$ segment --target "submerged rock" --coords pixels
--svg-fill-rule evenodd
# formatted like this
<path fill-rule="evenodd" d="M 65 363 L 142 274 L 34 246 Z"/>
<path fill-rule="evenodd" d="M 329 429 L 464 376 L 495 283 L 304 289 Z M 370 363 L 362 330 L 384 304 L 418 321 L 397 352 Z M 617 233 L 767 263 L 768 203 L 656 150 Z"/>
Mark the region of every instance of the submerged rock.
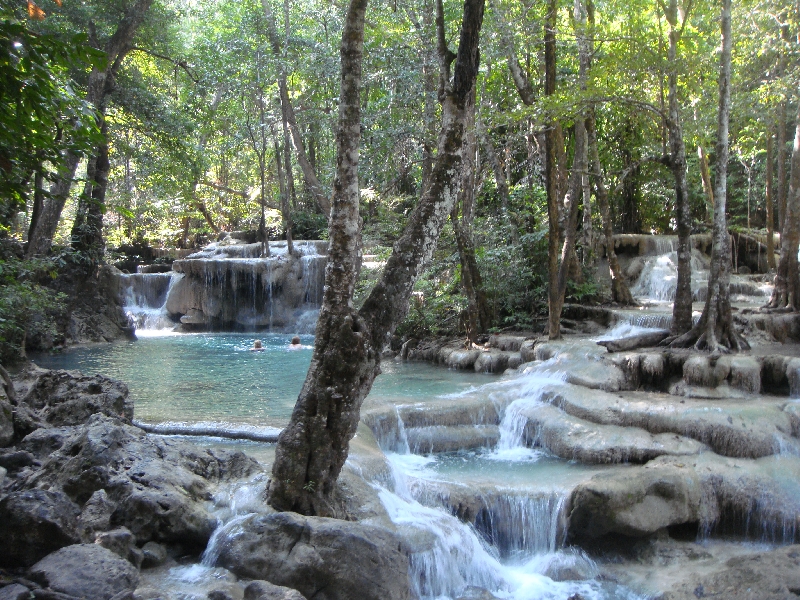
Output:
<path fill-rule="evenodd" d="M 222 533 L 221 550 L 216 564 L 228 569 L 240 577 L 263 579 L 275 584 L 299 590 L 305 597 L 323 600 L 349 600 L 355 598 L 366 600 L 405 600 L 411 597 L 408 574 L 409 564 L 408 556 L 402 551 L 400 539 L 388 530 L 355 522 L 315 517 L 306 517 L 292 513 L 275 513 L 268 515 L 251 515 L 241 520 L 230 530 Z"/>
<path fill-rule="evenodd" d="M 243 600 L 306 600 L 306 597 L 297 590 L 282 586 L 277 586 L 267 581 L 259 580 L 250 582 L 246 587 L 245 586 Z"/>

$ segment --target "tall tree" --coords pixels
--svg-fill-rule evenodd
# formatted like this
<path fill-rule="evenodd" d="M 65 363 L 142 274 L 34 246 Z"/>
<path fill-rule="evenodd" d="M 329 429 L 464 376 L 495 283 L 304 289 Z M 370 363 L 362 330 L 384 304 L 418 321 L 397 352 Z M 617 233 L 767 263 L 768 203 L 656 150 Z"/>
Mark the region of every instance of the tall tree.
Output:
<path fill-rule="evenodd" d="M 767 232 L 766 249 L 767 268 L 771 270 L 776 268 L 775 258 L 774 235 L 775 220 L 774 217 L 774 179 L 773 175 L 774 171 L 773 165 L 774 161 L 773 139 L 774 133 L 771 128 L 767 132 L 765 190 L 766 228 Z"/>
<path fill-rule="evenodd" d="M 334 495 L 336 481 L 347 456 L 349 442 L 355 433 L 362 403 L 380 369 L 380 355 L 391 335 L 406 313 L 415 281 L 434 250 L 440 232 L 457 198 L 470 101 L 478 69 L 478 45 L 485 0 L 465 0 L 458 53 L 440 57 L 445 71 L 441 79 L 442 125 L 439 137 L 438 151 L 430 182 L 396 244 L 380 279 L 360 310 L 355 310 L 352 300 L 361 262 L 358 163 L 361 128 L 361 80 L 366 0 L 350 0 L 341 43 L 341 86 L 337 140 L 337 171 L 330 222 L 330 241 L 325 291 L 316 330 L 315 346 L 311 365 L 289 423 L 280 436 L 267 495 L 271 507 L 318 515 L 341 515 Z M 455 57 L 452 81 L 448 73 Z"/>
<path fill-rule="evenodd" d="M 730 291 L 731 248 L 726 216 L 727 196 L 727 167 L 729 159 L 729 126 L 731 102 L 730 93 L 731 71 L 731 0 L 722 0 L 720 21 L 721 33 L 721 46 L 719 76 L 719 97 L 716 150 L 716 161 L 714 197 L 713 242 L 707 297 L 703 313 L 698 323 L 688 332 L 672 342 L 673 346 L 687 346 L 694 343 L 695 348 L 712 352 L 749 349 L 749 345 L 734 329 L 731 312 Z"/>
<path fill-rule="evenodd" d="M 670 164 L 675 183 L 675 204 L 678 235 L 678 258 L 676 295 L 673 307 L 673 317 L 671 333 L 678 336 L 692 329 L 691 255 L 691 219 L 688 188 L 686 153 L 681 122 L 678 94 L 678 74 L 680 70 L 678 55 L 678 45 L 690 13 L 692 5 L 690 1 L 681 15 L 678 9 L 678 0 L 670 0 L 668 5 L 659 0 L 669 26 L 668 75 L 668 114 L 667 121 L 670 151 Z"/>
<path fill-rule="evenodd" d="M 791 308 L 797 311 L 800 306 L 800 274 L 798 274 L 798 247 L 800 243 L 800 102 L 798 102 L 794 143 L 791 159 L 790 179 L 781 237 L 780 256 L 773 294 L 768 306 L 772 308 Z"/>
<path fill-rule="evenodd" d="M 143 22 L 151 5 L 154 0 L 136 0 L 128 4 L 121 19 L 114 32 L 104 44 L 97 42 L 105 54 L 106 62 L 104 68 L 94 67 L 89 76 L 87 87 L 86 100 L 94 107 L 99 123 L 103 120 L 108 96 L 114 88 L 115 80 L 124 59 L 133 47 L 133 41 L 137 30 Z M 49 252 L 64 205 L 69 194 L 81 155 L 77 151 L 70 149 L 66 153 L 63 165 L 59 171 L 58 177 L 51 188 L 49 196 L 44 200 L 38 217 L 29 237 L 27 256 L 45 255 Z"/>

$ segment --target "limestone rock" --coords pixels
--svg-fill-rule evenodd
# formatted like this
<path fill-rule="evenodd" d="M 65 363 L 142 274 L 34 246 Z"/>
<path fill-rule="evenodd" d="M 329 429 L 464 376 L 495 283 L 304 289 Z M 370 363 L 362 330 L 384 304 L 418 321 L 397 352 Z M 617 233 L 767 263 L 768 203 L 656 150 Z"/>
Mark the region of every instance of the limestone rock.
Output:
<path fill-rule="evenodd" d="M 559 457 L 589 464 L 602 464 L 626 462 L 643 463 L 662 455 L 688 455 L 700 453 L 707 446 L 694 440 L 673 434 L 652 434 L 640 428 L 593 424 L 565 413 L 549 405 L 534 405 L 523 409 L 518 413 L 528 420 L 525 430 L 527 438 Z"/>
<path fill-rule="evenodd" d="M 476 425 L 472 426 L 465 425 L 461 426 L 434 426 L 406 429 L 407 438 L 410 450 L 416 454 L 426 454 L 490 448 L 495 446 L 499 438 L 499 431 L 497 425 Z"/>
<path fill-rule="evenodd" d="M 139 580 L 139 573 L 135 567 L 109 550 L 95 544 L 79 544 L 65 547 L 47 556 L 34 565 L 30 571 L 30 577 L 38 583 L 55 591 L 80 598 L 91 598 L 95 600 L 108 600 L 122 592 L 134 590 Z"/>
<path fill-rule="evenodd" d="M 0 588 L 0 600 L 29 600 L 31 597 L 31 591 L 26 587 L 20 584 L 16 583 Z"/>
<path fill-rule="evenodd" d="M 786 600 L 797 597 L 800 587 L 800 546 L 795 545 L 730 558 L 722 567 L 711 574 L 689 580 L 667 591 L 659 596 L 660 600 L 695 600 L 699 598 L 724 598 L 728 600 Z"/>
<path fill-rule="evenodd" d="M 476 361 L 480 354 L 480 350 L 454 350 L 448 356 L 445 363 L 448 367 L 461 370 L 470 369 L 474 367 Z"/>
<path fill-rule="evenodd" d="M 17 393 L 20 405 L 32 411 L 39 420 L 51 426 L 72 426 L 84 423 L 94 414 L 102 414 L 122 419 L 129 423 L 133 417 L 133 402 L 129 399 L 127 386 L 122 382 L 99 375 L 85 376 L 76 371 L 48 370 L 33 366 L 22 373 L 16 383 Z M 17 431 L 18 436 L 27 435 L 30 431 Z"/>
<path fill-rule="evenodd" d="M 267 581 L 260 580 L 256 580 L 251 582 L 245 587 L 243 600 L 306 600 L 306 597 L 302 595 L 299 591 L 287 587 L 275 585 Z"/>
<path fill-rule="evenodd" d="M 4 549 L 0 554 L 0 566 L 7 567 L 29 566 L 53 551 L 79 541 L 78 520 L 80 509 L 61 491 L 28 490 L 11 492 L 0 500 L 0 537 Z"/>
<path fill-rule="evenodd" d="M 348 600 L 354 598 L 366 600 L 405 600 L 411 597 L 408 576 L 409 559 L 401 549 L 401 543 L 394 534 L 382 528 L 327 518 L 305 517 L 292 513 L 275 513 L 270 515 L 251 515 L 238 522 L 233 528 L 222 533 L 221 549 L 217 565 L 227 568 L 238 576 L 265 580 L 300 591 L 303 595 L 321 600 Z"/>
<path fill-rule="evenodd" d="M 116 504 L 109 499 L 105 489 L 99 489 L 92 494 L 85 504 L 82 511 L 80 519 L 81 524 L 87 533 L 92 533 L 98 531 L 105 531 L 110 528 L 111 518 L 116 508 Z"/>
<path fill-rule="evenodd" d="M 141 567 L 143 560 L 143 552 L 136 545 L 136 539 L 127 528 L 123 527 L 117 529 L 100 533 L 95 537 L 95 543 L 113 552 L 122 558 L 134 565 L 137 569 Z"/>
<path fill-rule="evenodd" d="M 508 367 L 510 353 L 498 350 L 488 350 L 480 353 L 477 358 L 474 364 L 474 369 L 476 372 L 489 373 L 503 373 Z"/>
<path fill-rule="evenodd" d="M 63 490 L 74 502 L 85 504 L 100 490 L 104 490 L 110 503 L 115 507 L 110 519 L 110 526 L 126 526 L 141 543 L 151 540 L 180 543 L 190 548 L 203 549 L 217 524 L 205 504 L 211 497 L 210 483 L 230 478 L 239 478 L 259 468 L 256 463 L 239 452 L 200 450 L 192 444 L 148 435 L 139 429 L 101 415 L 94 415 L 85 426 L 74 428 L 71 434 L 65 436 L 63 445 L 46 459 L 39 470 L 31 474 L 22 484 L 26 487 L 45 487 Z M 93 521 L 87 512 L 87 522 Z"/>
<path fill-rule="evenodd" d="M 166 549 L 163 545 L 150 541 L 145 544 L 142 548 L 143 557 L 142 564 L 142 568 L 149 568 L 159 566 L 165 562 L 166 562 L 168 556 Z"/>
<path fill-rule="evenodd" d="M 610 533 L 636 537 L 650 535 L 669 526 L 699 521 L 702 492 L 700 479 L 691 466 L 683 463 L 666 464 L 653 461 L 643 467 L 598 474 L 589 481 L 578 485 L 572 493 L 569 527 L 569 537 L 573 539 L 597 538 Z"/>

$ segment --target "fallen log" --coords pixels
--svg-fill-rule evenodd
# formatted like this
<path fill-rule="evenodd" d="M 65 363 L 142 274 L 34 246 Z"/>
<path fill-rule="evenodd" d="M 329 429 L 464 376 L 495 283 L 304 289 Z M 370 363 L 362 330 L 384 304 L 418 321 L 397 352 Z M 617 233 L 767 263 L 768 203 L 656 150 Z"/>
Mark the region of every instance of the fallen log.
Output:
<path fill-rule="evenodd" d="M 644 333 L 615 340 L 602 340 L 597 342 L 597 344 L 606 347 L 609 352 L 618 352 L 632 350 L 639 348 L 656 346 L 669 335 L 669 330 L 655 330 Z"/>

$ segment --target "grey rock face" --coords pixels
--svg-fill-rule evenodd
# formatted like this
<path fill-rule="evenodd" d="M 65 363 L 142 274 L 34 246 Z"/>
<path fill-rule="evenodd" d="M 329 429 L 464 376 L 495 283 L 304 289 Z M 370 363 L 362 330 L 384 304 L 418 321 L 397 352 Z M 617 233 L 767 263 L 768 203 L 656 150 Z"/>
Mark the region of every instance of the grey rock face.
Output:
<path fill-rule="evenodd" d="M 108 600 L 123 592 L 132 592 L 138 584 L 139 574 L 134 566 L 111 551 L 96 544 L 79 544 L 63 548 L 47 556 L 33 566 L 30 571 L 30 577 L 36 582 L 57 592 L 81 598 L 90 598 L 94 600 Z"/>
<path fill-rule="evenodd" d="M 366 600 L 405 600 L 411 597 L 408 576 L 409 559 L 402 550 L 400 541 L 394 534 L 382 528 L 327 518 L 305 517 L 292 513 L 276 513 L 269 515 L 254 515 L 238 522 L 223 539 L 217 565 L 227 568 L 239 576 L 267 580 L 275 584 L 299 590 L 305 597 L 323 600 L 348 600 L 356 598 Z"/>
<path fill-rule="evenodd" d="M 21 414 L 15 425 L 19 437 L 26 435 L 41 426 L 72 426 L 84 423 L 94 414 L 102 414 L 118 418 L 128 422 L 133 419 L 133 402 L 129 399 L 127 386 L 122 382 L 99 375 L 93 376 L 85 376 L 79 373 L 60 370 L 47 370 L 33 366 L 22 374 L 16 384 L 20 407 L 28 410 L 27 418 Z"/>
<path fill-rule="evenodd" d="M 104 529 L 106 516 L 111 526 L 126 526 L 140 542 L 155 541 L 180 543 L 190 548 L 203 549 L 217 523 L 204 504 L 211 498 L 209 483 L 232 477 L 245 476 L 257 468 L 257 464 L 238 452 L 203 451 L 190 444 L 151 436 L 119 420 L 96 414 L 84 427 L 75 427 L 71 433 L 64 433 L 63 445 L 45 459 L 40 469 L 32 474 L 21 484 L 25 487 L 45 487 L 62 490 L 76 503 L 85 505 L 84 525 L 91 530 Z M 106 498 L 94 495 L 102 490 Z"/>
<path fill-rule="evenodd" d="M 11 585 L 0 588 L 0 600 L 29 600 L 31 592 L 27 587 L 19 584 L 11 584 Z"/>
<path fill-rule="evenodd" d="M 12 443 L 14 437 L 13 416 L 13 412 L 11 404 L 4 399 L 0 398 L 0 447 L 5 447 Z"/>
<path fill-rule="evenodd" d="M 243 600 L 306 600 L 306 597 L 296 590 L 282 586 L 278 586 L 266 581 L 256 580 L 247 585 L 244 591 L 244 595 Z"/>
<path fill-rule="evenodd" d="M 80 509 L 64 493 L 57 491 L 30 490 L 12 492 L 0 500 L 0 538 L 3 548 L 0 554 L 0 566 L 7 567 L 29 566 L 56 549 L 79 541 L 78 520 Z"/>

